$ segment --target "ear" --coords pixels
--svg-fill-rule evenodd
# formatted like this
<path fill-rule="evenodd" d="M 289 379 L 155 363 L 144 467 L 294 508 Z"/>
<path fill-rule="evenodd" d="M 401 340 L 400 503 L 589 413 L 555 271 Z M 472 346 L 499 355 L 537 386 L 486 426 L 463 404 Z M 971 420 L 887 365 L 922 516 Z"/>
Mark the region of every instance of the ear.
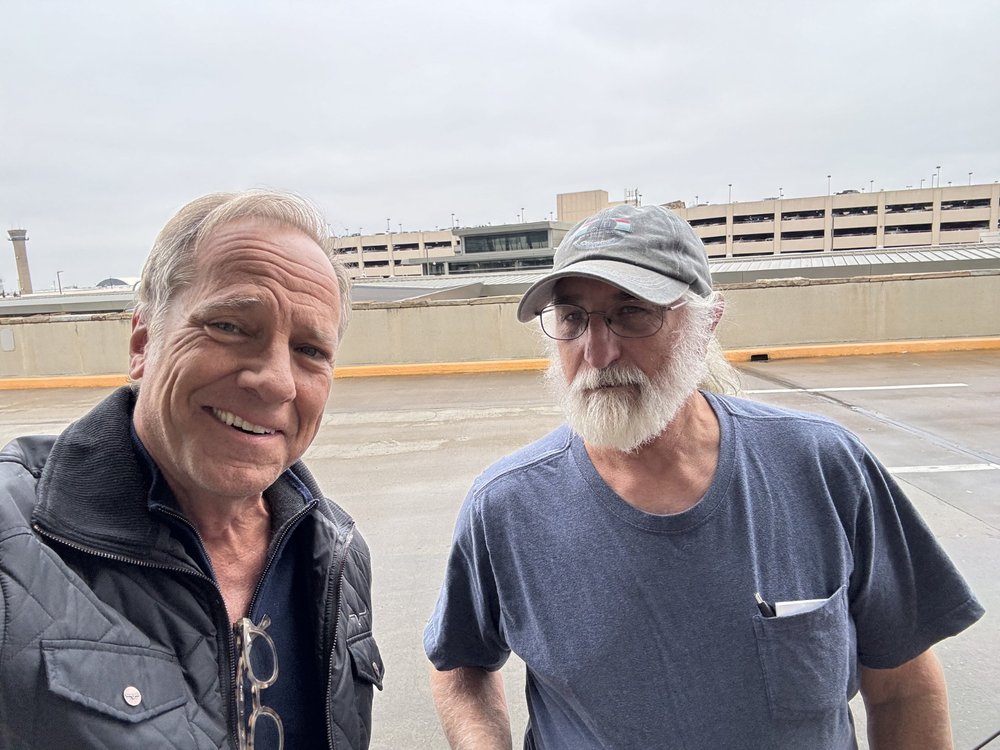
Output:
<path fill-rule="evenodd" d="M 140 310 L 136 309 L 133 313 L 131 321 L 131 333 L 129 341 L 129 377 L 133 380 L 139 380 L 143 375 L 149 344 L 149 329 Z"/>
<path fill-rule="evenodd" d="M 714 333 L 723 316 L 725 310 L 726 304 L 724 297 L 720 293 L 713 307 L 712 314 L 711 329 Z"/>

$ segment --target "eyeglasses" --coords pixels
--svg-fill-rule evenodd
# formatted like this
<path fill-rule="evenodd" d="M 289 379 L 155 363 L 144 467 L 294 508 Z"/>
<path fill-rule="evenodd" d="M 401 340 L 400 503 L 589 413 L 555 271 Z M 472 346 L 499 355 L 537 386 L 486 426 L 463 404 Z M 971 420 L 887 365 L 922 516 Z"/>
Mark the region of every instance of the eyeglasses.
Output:
<path fill-rule="evenodd" d="M 662 327 L 666 311 L 678 308 L 686 304 L 683 300 L 668 307 L 658 306 L 633 300 L 616 305 L 608 311 L 588 311 L 578 305 L 570 304 L 554 304 L 543 309 L 539 314 L 542 331 L 550 338 L 563 341 L 573 340 L 581 337 L 588 327 L 592 316 L 602 317 L 610 331 L 619 337 L 628 338 L 642 338 L 655 335 Z"/>
<path fill-rule="evenodd" d="M 257 722 L 263 715 L 272 720 L 276 728 L 278 741 L 277 748 L 283 750 L 284 744 L 283 726 L 280 718 L 274 709 L 261 705 L 260 691 L 269 687 L 275 683 L 278 677 L 278 662 L 274 642 L 266 630 L 271 624 L 269 617 L 265 614 L 257 626 L 247 617 L 241 618 L 234 626 L 238 654 L 236 684 L 238 723 L 237 729 L 240 750 L 254 750 L 254 745 Z M 262 658 L 258 659 L 256 667 L 251 655 L 254 644 L 261 641 L 267 644 L 269 653 Z M 252 703 L 249 716 L 247 710 L 244 683 L 244 676 L 249 680 Z M 259 677 L 255 669 L 270 669 L 270 676 Z"/>

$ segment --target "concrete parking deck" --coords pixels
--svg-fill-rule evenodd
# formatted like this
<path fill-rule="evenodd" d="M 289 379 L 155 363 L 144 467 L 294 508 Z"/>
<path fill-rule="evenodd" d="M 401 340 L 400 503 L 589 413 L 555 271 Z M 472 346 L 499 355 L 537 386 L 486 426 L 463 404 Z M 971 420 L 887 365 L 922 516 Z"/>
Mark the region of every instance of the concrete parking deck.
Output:
<path fill-rule="evenodd" d="M 353 513 L 374 551 L 375 629 L 387 665 L 386 690 L 376 696 L 373 748 L 392 750 L 446 747 L 430 698 L 420 636 L 437 594 L 455 514 L 473 477 L 493 460 L 545 433 L 561 421 L 536 372 L 491 374 L 338 379 L 328 405 L 323 428 L 306 459 L 329 494 Z M 1000 677 L 997 654 L 1000 643 L 1000 582 L 994 572 L 1000 559 L 1000 351 L 976 351 L 788 360 L 740 364 L 751 398 L 826 415 L 854 430 L 890 468 L 987 607 L 988 615 L 965 633 L 937 647 L 948 677 L 956 748 L 970 750 L 1000 728 Z M 0 393 L 0 442 L 21 434 L 57 431 L 108 393 L 109 389 L 35 390 Z M 523 667 L 513 658 L 505 670 L 516 735 L 524 725 Z M 863 724 L 863 708 L 857 705 L 858 724 Z"/>

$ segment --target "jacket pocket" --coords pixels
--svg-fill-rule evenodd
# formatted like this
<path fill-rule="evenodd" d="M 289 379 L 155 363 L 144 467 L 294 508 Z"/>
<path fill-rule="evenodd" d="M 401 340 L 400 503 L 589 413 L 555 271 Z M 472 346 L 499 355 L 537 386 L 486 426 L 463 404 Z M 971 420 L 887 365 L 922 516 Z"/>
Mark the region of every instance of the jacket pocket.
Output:
<path fill-rule="evenodd" d="M 79 640 L 42 640 L 41 646 L 48 687 L 51 692 L 73 702 L 127 723 L 138 723 L 152 718 L 184 704 L 186 700 L 186 689 L 179 663 L 171 654 L 138 647 Z"/>
<path fill-rule="evenodd" d="M 375 639 L 370 632 L 348 642 L 348 651 L 351 662 L 355 688 L 354 692 L 355 706 L 359 721 L 360 747 L 365 748 L 369 747 L 372 728 L 372 710 L 373 686 L 381 690 L 384 671 L 384 665 Z"/>
<path fill-rule="evenodd" d="M 846 587 L 842 587 L 817 608 L 803 613 L 782 617 L 755 616 L 753 623 L 771 716 L 777 719 L 801 719 L 842 707 L 846 703 L 850 673 L 850 661 L 855 657 L 850 652 L 851 637 L 846 592 Z"/>
<path fill-rule="evenodd" d="M 351 659 L 354 674 L 362 680 L 382 690 L 383 685 L 384 665 L 376 641 L 370 633 L 348 643 L 348 649 Z"/>

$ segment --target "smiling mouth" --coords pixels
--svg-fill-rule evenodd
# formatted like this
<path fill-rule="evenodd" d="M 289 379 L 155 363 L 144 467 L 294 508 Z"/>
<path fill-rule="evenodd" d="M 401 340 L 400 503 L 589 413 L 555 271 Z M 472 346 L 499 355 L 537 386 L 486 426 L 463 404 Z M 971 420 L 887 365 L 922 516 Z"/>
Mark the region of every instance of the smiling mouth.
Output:
<path fill-rule="evenodd" d="M 253 424 L 246 421 L 234 414 L 217 408 L 212 408 L 212 412 L 218 420 L 227 425 L 235 428 L 243 432 L 251 434 L 266 435 L 275 434 L 276 430 Z"/>

